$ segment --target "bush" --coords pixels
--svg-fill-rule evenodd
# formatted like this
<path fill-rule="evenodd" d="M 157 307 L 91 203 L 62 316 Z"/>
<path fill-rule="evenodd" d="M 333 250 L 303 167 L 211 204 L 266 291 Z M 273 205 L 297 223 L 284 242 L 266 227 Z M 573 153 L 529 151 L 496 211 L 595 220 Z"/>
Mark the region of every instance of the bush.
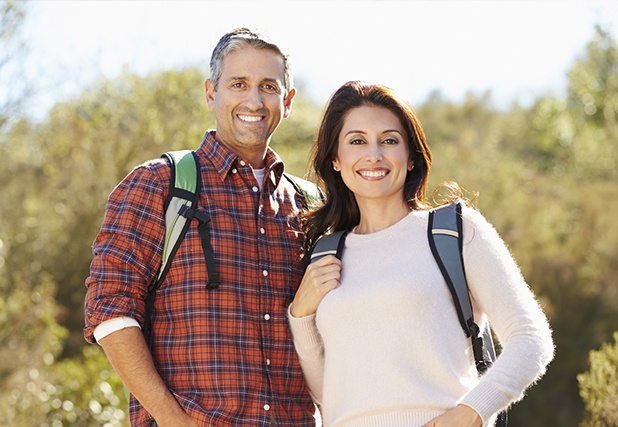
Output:
<path fill-rule="evenodd" d="M 581 425 L 583 427 L 609 427 L 618 426 L 618 332 L 614 332 L 614 343 L 606 343 L 602 345 L 600 350 L 592 350 L 589 355 L 590 369 L 586 372 L 578 375 L 580 394 L 585 404 L 586 411 L 585 418 Z"/>

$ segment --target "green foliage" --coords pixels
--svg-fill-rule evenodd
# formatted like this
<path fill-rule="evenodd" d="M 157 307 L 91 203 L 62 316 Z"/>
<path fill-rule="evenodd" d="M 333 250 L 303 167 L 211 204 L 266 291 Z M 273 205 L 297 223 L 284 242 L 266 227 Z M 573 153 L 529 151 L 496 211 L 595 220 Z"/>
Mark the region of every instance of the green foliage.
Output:
<path fill-rule="evenodd" d="M 104 80 L 84 92 L 79 99 L 56 105 L 46 122 L 36 125 L 18 122 L 0 143 L 0 151 L 9 154 L 0 159 L 2 167 L 0 189 L 15 202 L 3 204 L 3 220 L 10 225 L 2 238 L 12 256 L 12 263 L 6 267 L 9 271 L 16 270 L 45 271 L 58 283 L 57 294 L 63 323 L 71 332 L 64 355 L 78 354 L 82 344 L 84 283 L 91 257 L 90 245 L 100 225 L 107 196 L 112 189 L 133 167 L 170 149 L 198 146 L 205 130 L 215 123 L 203 105 L 203 76 L 199 70 L 189 69 L 182 72 L 164 72 L 145 78 L 126 73 L 113 80 Z"/>
<path fill-rule="evenodd" d="M 286 166 L 286 170 L 297 176 L 304 177 L 306 170 L 307 162 L 318 128 L 320 119 L 321 109 L 304 90 L 302 83 L 297 81 L 297 94 L 294 99 L 291 115 L 284 119 L 273 136 L 271 143 L 271 147 L 283 158 Z"/>
<path fill-rule="evenodd" d="M 89 346 L 84 348 L 81 357 L 63 360 L 57 367 L 56 375 L 58 380 L 49 395 L 47 403 L 52 409 L 48 412 L 46 417 L 48 422 L 52 426 L 60 421 L 59 425 L 120 427 L 128 424 L 128 417 L 126 413 L 128 402 L 124 386 L 109 364 L 102 350 L 97 346 Z"/>
<path fill-rule="evenodd" d="M 4 281 L 0 283 L 0 357 L 2 361 L 0 367 L 0 425 L 21 427 L 39 425 L 36 420 L 42 420 L 41 406 L 50 385 L 49 379 L 54 370 L 54 364 L 66 338 L 66 330 L 58 325 L 55 316 L 54 286 L 48 275 L 40 275 L 38 284 L 27 289 L 22 287 L 7 288 Z M 16 278 L 16 283 L 23 283 L 23 278 Z"/>
<path fill-rule="evenodd" d="M 9 425 L 17 427 L 53 426 L 64 426 L 83 427 L 90 426 L 121 427 L 129 425 L 126 410 L 128 404 L 122 383 L 110 366 L 101 349 L 97 346 L 84 347 L 83 352 L 79 357 L 58 361 L 52 364 L 52 356 L 47 357 L 44 364 L 39 364 L 22 373 L 14 375 L 14 386 L 2 401 L 0 420 L 1 425 Z"/>
<path fill-rule="evenodd" d="M 615 126 L 618 120 L 618 74 L 616 70 L 616 64 L 618 64 L 618 45 L 608 32 L 597 26 L 594 37 L 588 44 L 583 58 L 575 64 L 568 74 L 569 82 L 569 94 L 568 98 L 569 108 L 578 119 L 578 123 L 592 122 L 596 127 L 602 127 L 609 124 Z"/>
<path fill-rule="evenodd" d="M 618 224 L 614 218 L 618 206 L 618 179 L 615 164 L 618 159 L 615 119 L 606 113 L 601 121 L 583 111 L 583 105 L 572 100 L 572 94 L 587 91 L 579 80 L 570 80 L 570 99 L 562 100 L 550 95 L 540 99 L 530 110 L 514 106 L 510 112 L 500 113 L 492 109 L 488 93 L 477 99 L 471 94 L 461 106 L 443 100 L 437 93 L 418 109 L 435 158 L 430 184 L 434 185 L 444 180 L 456 180 L 473 196 L 478 195 L 478 207 L 494 225 L 509 245 L 525 276 L 550 317 L 557 349 L 556 357 L 543 380 L 529 391 L 527 397 L 512 410 L 510 426 L 545 425 L 575 426 L 582 417 L 584 408 L 579 395 L 576 374 L 585 370 L 588 349 L 596 347 L 610 336 L 618 321 L 618 267 L 615 262 L 618 245 Z M 573 66 L 576 70 L 585 64 L 591 74 L 597 66 L 614 72 L 603 74 L 605 82 L 612 82 L 618 75 L 618 61 L 615 56 L 598 52 L 598 44 L 592 42 L 582 59 Z M 618 87 L 605 83 L 604 99 L 618 98 Z M 604 40 L 600 45 L 613 49 L 614 43 Z"/>
<path fill-rule="evenodd" d="M 614 332 L 614 343 L 604 343 L 600 350 L 592 350 L 589 355 L 590 367 L 588 371 L 577 376 L 580 389 L 580 394 L 585 404 L 586 410 L 586 417 L 582 423 L 581 427 L 613 427 L 618 426 L 618 332 Z"/>

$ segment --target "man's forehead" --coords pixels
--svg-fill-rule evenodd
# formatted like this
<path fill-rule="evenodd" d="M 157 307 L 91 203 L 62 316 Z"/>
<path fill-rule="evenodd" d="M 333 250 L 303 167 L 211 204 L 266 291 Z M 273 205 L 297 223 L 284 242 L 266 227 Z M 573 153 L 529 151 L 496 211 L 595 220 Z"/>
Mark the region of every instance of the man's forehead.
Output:
<path fill-rule="evenodd" d="M 282 56 L 276 52 L 269 49 L 259 49 L 251 47 L 245 47 L 229 52 L 222 60 L 222 74 L 230 75 L 235 74 L 241 75 L 250 74 L 254 76 L 262 74 L 266 78 L 280 80 L 284 78 L 285 71 L 284 60 Z"/>

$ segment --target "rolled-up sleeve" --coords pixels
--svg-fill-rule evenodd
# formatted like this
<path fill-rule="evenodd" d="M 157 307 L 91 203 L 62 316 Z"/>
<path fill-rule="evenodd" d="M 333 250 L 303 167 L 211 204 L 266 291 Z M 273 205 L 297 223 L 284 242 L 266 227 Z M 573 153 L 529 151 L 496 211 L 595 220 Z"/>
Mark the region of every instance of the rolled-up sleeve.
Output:
<path fill-rule="evenodd" d="M 163 217 L 164 196 L 160 173 L 165 165 L 162 161 L 155 161 L 135 168 L 110 194 L 102 227 L 93 244 L 93 259 L 90 269 L 90 274 L 86 281 L 87 292 L 85 302 L 85 321 L 84 336 L 88 342 L 95 343 L 94 329 L 100 324 L 111 319 L 125 317 L 135 319 L 143 327 L 145 306 L 144 302 L 151 282 L 160 264 L 165 228 Z"/>

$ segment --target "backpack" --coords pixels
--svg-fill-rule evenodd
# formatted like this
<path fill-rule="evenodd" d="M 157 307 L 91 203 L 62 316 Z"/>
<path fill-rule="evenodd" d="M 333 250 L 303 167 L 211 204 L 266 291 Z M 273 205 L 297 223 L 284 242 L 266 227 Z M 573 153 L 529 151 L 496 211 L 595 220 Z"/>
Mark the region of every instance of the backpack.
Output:
<path fill-rule="evenodd" d="M 482 331 L 474 321 L 473 311 L 466 279 L 462 253 L 463 241 L 461 209 L 461 203 L 455 202 L 430 211 L 427 230 L 428 238 L 432 253 L 439 267 L 453 298 L 460 323 L 467 337 L 471 339 L 476 368 L 479 375 L 483 374 L 495 360 L 496 356 L 491 332 L 488 323 Z M 310 262 L 314 262 L 327 255 L 333 255 L 341 259 L 346 236 L 349 231 L 340 231 L 320 237 L 316 242 L 311 253 Z M 506 427 L 508 415 L 506 410 L 499 413 L 496 424 L 497 427 Z"/>
<path fill-rule="evenodd" d="M 161 265 L 148 289 L 144 324 L 146 337 L 150 331 L 150 318 L 153 311 L 156 292 L 163 282 L 170 268 L 172 261 L 188 230 L 192 219 L 196 219 L 198 223 L 198 229 L 207 269 L 208 275 L 207 289 L 215 289 L 219 286 L 220 278 L 216 268 L 213 251 L 208 230 L 208 223 L 212 220 L 207 213 L 197 210 L 201 182 L 200 165 L 196 153 L 192 150 L 181 150 L 164 153 L 162 157 L 168 159 L 171 168 L 170 189 L 164 204 L 166 230 Z M 307 181 L 284 173 L 285 178 L 294 186 L 297 193 L 301 195 L 302 206 L 307 209 L 310 202 L 322 197 L 316 187 Z"/>

